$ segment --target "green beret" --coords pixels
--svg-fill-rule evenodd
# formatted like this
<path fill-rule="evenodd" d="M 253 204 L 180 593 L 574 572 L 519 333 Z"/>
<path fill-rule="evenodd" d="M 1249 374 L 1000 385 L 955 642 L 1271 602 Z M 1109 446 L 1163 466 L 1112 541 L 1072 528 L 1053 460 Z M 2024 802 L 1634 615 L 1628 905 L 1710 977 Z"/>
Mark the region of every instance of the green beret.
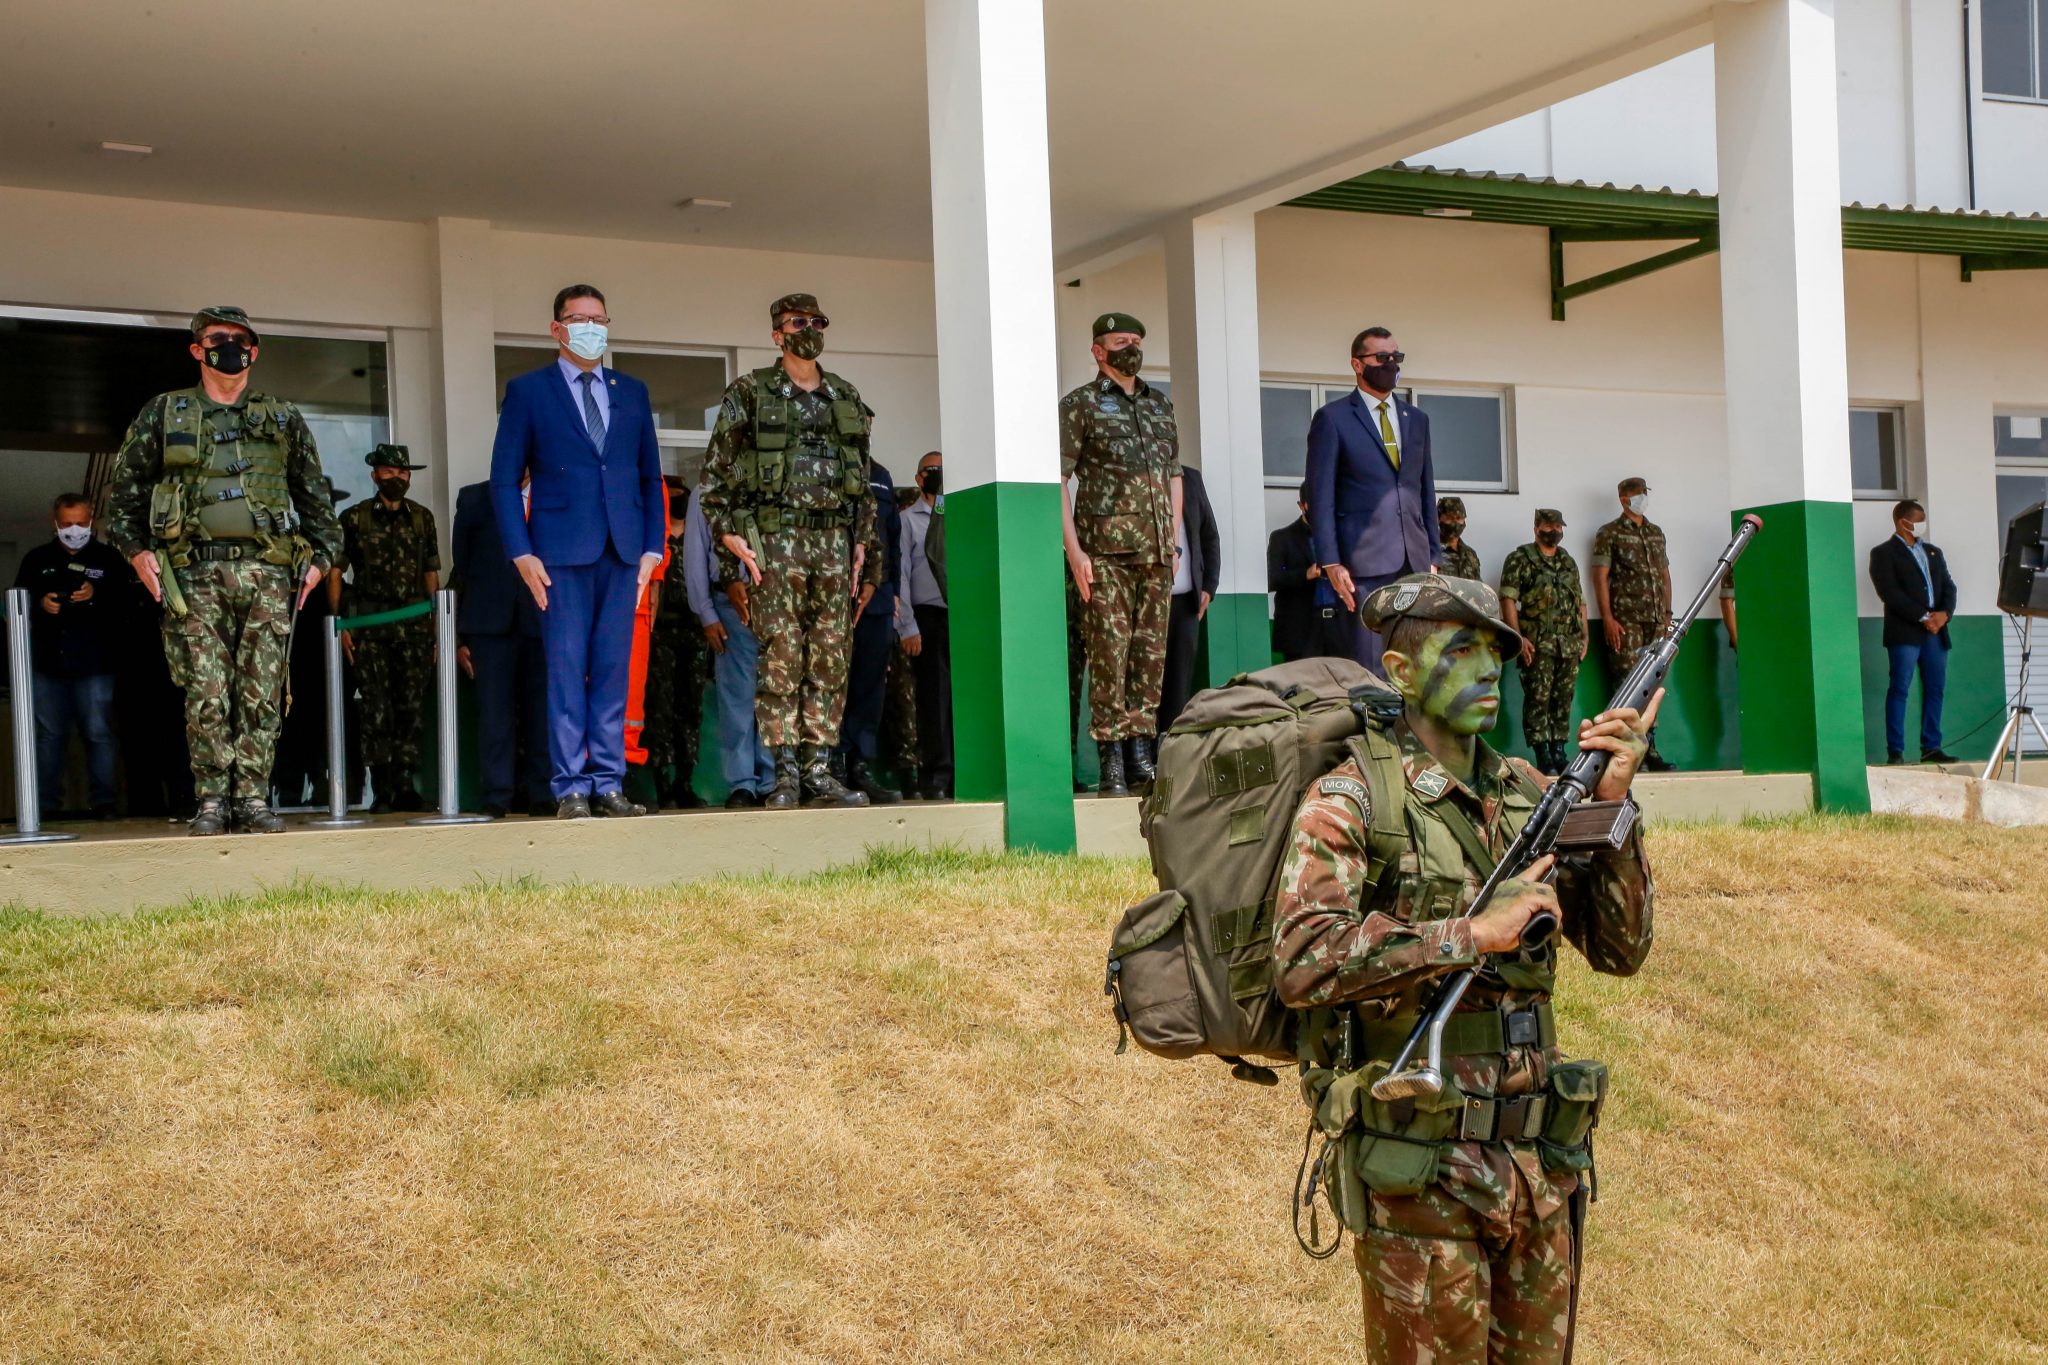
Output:
<path fill-rule="evenodd" d="M 1437 500 L 1437 512 L 1439 517 L 1454 516 L 1463 517 L 1467 515 L 1466 508 L 1462 498 L 1457 496 L 1442 496 Z"/>
<path fill-rule="evenodd" d="M 426 469 L 426 465 L 411 463 L 407 446 L 380 442 L 365 458 L 365 464 L 370 467 L 387 467 L 414 470 Z"/>
<path fill-rule="evenodd" d="M 252 343 L 260 341 L 245 311 L 239 307 L 224 305 L 217 305 L 203 308 L 194 315 L 191 322 L 191 333 L 195 338 L 201 335 L 209 322 L 214 322 L 242 327 L 250 332 Z"/>
<path fill-rule="evenodd" d="M 1133 333 L 1142 339 L 1147 334 L 1143 323 L 1128 313 L 1108 312 L 1098 317 L 1094 322 L 1092 336 L 1097 337 L 1119 332 Z"/>
<path fill-rule="evenodd" d="M 1553 508 L 1536 508 L 1534 515 L 1534 524 L 1539 524 L 1553 523 L 1561 527 L 1567 525 L 1560 510 Z"/>
<path fill-rule="evenodd" d="M 1398 620 L 1409 617 L 1437 621 L 1460 622 L 1494 629 L 1504 657 L 1520 651 L 1523 637 L 1500 616 L 1500 603 L 1493 589 L 1482 582 L 1436 574 L 1411 574 L 1373 591 L 1359 607 L 1359 620 L 1385 637 Z"/>
<path fill-rule="evenodd" d="M 779 298 L 770 306 L 770 317 L 771 323 L 778 321 L 784 314 L 796 312 L 822 316 L 822 310 L 815 295 L 808 293 L 790 293 Z"/>

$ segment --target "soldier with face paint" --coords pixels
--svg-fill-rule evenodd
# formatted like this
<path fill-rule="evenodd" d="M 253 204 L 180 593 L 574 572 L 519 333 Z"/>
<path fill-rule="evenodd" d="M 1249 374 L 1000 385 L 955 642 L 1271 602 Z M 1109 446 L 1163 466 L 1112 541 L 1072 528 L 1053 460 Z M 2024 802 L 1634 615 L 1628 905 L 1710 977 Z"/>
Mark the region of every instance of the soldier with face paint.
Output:
<path fill-rule="evenodd" d="M 1637 832 L 1617 851 L 1540 861 L 1499 889 L 1483 913 L 1464 917 L 1480 884 L 1529 816 L 1547 781 L 1526 763 L 1497 755 L 1481 737 L 1496 724 L 1503 664 L 1523 643 L 1484 584 L 1419 573 L 1380 588 L 1361 605 L 1360 620 L 1385 638 L 1385 672 L 1404 702 L 1400 718 L 1350 741 L 1350 758 L 1311 786 L 1298 812 L 1275 907 L 1274 960 L 1278 995 L 1302 1015 L 1303 1087 L 1326 1134 L 1343 1123 L 1317 1173 L 1330 1189 L 1357 1192 L 1339 1203 L 1361 1278 L 1369 1359 L 1442 1365 L 1561 1361 L 1569 1356 L 1591 1151 L 1588 1133 L 1606 1084 L 1600 1064 L 1564 1059 L 1549 1001 L 1557 967 L 1555 943 L 1524 951 L 1520 932 L 1539 909 L 1561 915 L 1563 936 L 1599 971 L 1626 976 L 1640 967 L 1651 945 L 1652 879 Z M 1445 1030 L 1444 1092 L 1438 1101 L 1378 1102 L 1369 1093 L 1448 973 L 1476 965 L 1482 970 Z M 1631 710 L 1603 713 L 1581 724 L 1578 744 L 1613 755 L 1594 798 L 1625 801 L 1662 693 L 1643 717 Z"/>

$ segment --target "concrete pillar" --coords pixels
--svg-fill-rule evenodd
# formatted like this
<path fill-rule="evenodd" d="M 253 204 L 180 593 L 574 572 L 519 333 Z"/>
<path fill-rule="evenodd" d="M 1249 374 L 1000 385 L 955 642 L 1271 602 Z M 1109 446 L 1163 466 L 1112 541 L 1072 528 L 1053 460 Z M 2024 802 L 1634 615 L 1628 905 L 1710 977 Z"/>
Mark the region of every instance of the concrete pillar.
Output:
<path fill-rule="evenodd" d="M 1818 804 L 1827 809 L 1868 810 L 1856 618 L 1858 554 L 1853 538 L 1833 0 L 1755 0 L 1720 5 L 1714 10 L 1722 295 L 1731 490 L 1735 514 L 1757 511 L 1766 523 L 1738 570 L 1741 622 L 1740 693 L 1743 762 L 1747 772 L 1810 771 Z"/>
<path fill-rule="evenodd" d="M 435 311 L 430 343 L 438 371 L 436 439 L 451 506 L 455 489 L 488 477 L 491 446 L 496 428 L 495 326 L 490 223 L 480 220 L 442 218 L 434 220 Z M 540 314 L 546 311 L 545 299 L 535 305 Z"/>
<path fill-rule="evenodd" d="M 1255 226 L 1249 212 L 1179 219 L 1165 232 L 1173 395 L 1183 462 L 1200 469 L 1216 518 L 1221 546 L 1221 582 L 1205 623 L 1205 682 L 1215 686 L 1237 673 L 1266 666 L 1272 660 L 1265 574 L 1265 527 Z"/>
<path fill-rule="evenodd" d="M 1004 801 L 1009 846 L 1069 852 L 1076 845 L 1068 729 L 1057 418 L 1058 396 L 1042 9 L 1037 0 L 927 0 L 925 9 L 935 288 L 942 447 L 947 458 L 948 584 L 952 620 L 957 796 Z"/>

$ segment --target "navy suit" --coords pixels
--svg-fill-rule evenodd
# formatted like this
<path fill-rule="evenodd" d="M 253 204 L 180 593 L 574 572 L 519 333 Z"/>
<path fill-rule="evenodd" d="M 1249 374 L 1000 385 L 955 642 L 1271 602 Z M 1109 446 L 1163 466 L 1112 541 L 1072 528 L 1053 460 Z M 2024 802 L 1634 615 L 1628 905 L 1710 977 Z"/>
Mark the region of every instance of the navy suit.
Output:
<path fill-rule="evenodd" d="M 507 556 L 497 527 L 488 482 L 479 482 L 459 489 L 452 533 L 452 585 L 458 593 L 458 639 L 470 651 L 478 709 L 478 753 L 484 805 L 511 806 L 516 780 L 531 808 L 537 809 L 551 797 L 545 705 L 545 654 L 542 642 L 542 614 Z"/>
<path fill-rule="evenodd" d="M 1396 470 L 1361 390 L 1355 388 L 1348 396 L 1325 405 L 1313 417 L 1307 438 L 1306 477 L 1309 525 L 1317 564 L 1342 564 L 1351 572 L 1359 603 L 1374 589 L 1407 574 L 1426 571 L 1441 560 L 1428 418 L 1416 406 L 1394 399 L 1401 462 Z M 1377 633 L 1359 626 L 1352 615 L 1346 628 L 1358 661 L 1378 672 L 1383 643 Z"/>
<path fill-rule="evenodd" d="M 876 501 L 876 529 L 884 552 L 886 575 L 854 624 L 844 717 L 839 748 L 853 760 L 872 764 L 876 759 L 890 651 L 895 641 L 894 618 L 900 567 L 900 518 L 892 476 L 877 460 L 869 459 L 869 479 Z"/>
<path fill-rule="evenodd" d="M 609 396 L 609 417 L 601 447 L 587 433 L 585 417 L 554 359 L 547 366 L 509 381 L 494 443 L 490 483 L 497 524 L 508 560 L 537 554 L 551 581 L 542 625 L 546 652 L 551 789 L 556 798 L 618 792 L 624 779 L 624 724 L 640 557 L 665 551 L 666 533 L 658 448 L 646 386 L 607 367 L 593 371 Z M 522 506 L 521 476 L 530 475 L 531 517 Z"/>

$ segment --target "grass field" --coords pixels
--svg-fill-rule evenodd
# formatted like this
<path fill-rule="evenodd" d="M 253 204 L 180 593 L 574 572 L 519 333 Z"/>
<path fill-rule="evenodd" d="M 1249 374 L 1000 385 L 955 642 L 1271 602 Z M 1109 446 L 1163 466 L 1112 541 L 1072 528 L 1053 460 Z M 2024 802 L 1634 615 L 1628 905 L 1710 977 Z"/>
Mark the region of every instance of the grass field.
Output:
<path fill-rule="evenodd" d="M 1230 1081 L 1222 1064 L 1118 1056 L 1099 986 L 1109 923 L 1150 882 L 1137 863 L 888 855 L 837 875 L 639 890 L 510 887 L 416 896 L 304 891 L 109 922 L 0 918 L 0 1361 L 1334 1360 L 1364 1355 L 1349 1256 L 1314 1264 L 1295 1251 L 1286 1209 L 1304 1119 L 1296 1096 Z M 1618 1091 L 1603 1127 L 1580 1360 L 1979 1361 L 2048 1359 L 2048 1101 L 2048 832 L 1811 819 L 1759 827 L 1656 832 L 1658 943 L 1643 974 L 1625 982 L 1569 971 L 1559 1009 L 1565 1047 L 1612 1063 Z"/>

